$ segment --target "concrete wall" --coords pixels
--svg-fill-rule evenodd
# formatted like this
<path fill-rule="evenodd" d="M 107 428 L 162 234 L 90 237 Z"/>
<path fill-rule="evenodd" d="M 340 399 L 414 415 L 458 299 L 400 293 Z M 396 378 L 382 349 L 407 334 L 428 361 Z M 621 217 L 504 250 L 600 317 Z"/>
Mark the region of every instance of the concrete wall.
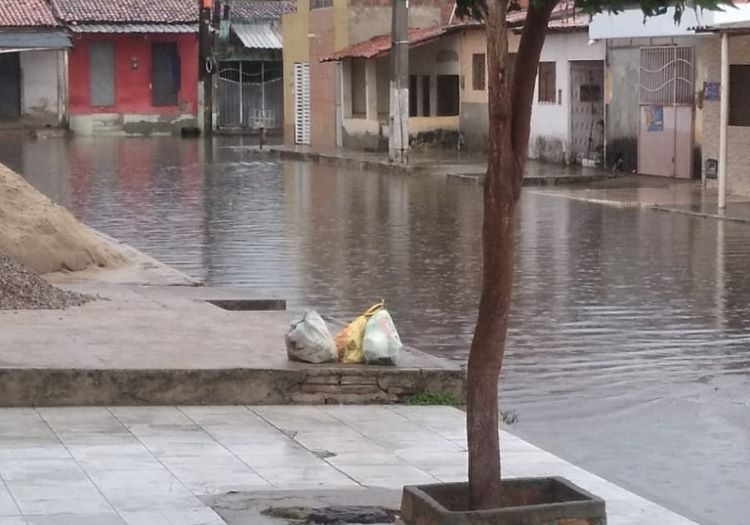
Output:
<path fill-rule="evenodd" d="M 570 60 L 605 60 L 605 46 L 603 42 L 597 42 L 590 46 L 587 31 L 572 33 L 556 33 L 548 34 L 541 55 L 540 62 L 555 62 L 557 97 L 556 102 L 538 102 L 538 81 L 534 95 L 534 104 L 532 112 L 529 157 L 555 162 L 568 162 L 571 150 L 570 141 Z"/>
<path fill-rule="evenodd" d="M 349 45 L 365 41 L 373 37 L 389 33 L 391 29 L 391 10 L 390 3 L 381 6 L 363 5 L 358 2 L 352 2 L 347 11 L 348 25 Z M 414 28 L 435 27 L 440 25 L 441 11 L 438 6 L 418 5 L 411 3 L 409 9 L 409 27 Z"/>
<path fill-rule="evenodd" d="M 173 115 L 197 112 L 198 62 L 198 34 L 168 34 L 164 33 L 136 34 L 110 34 L 77 35 L 73 40 L 74 45 L 69 58 L 70 114 L 118 113 L 127 114 L 158 114 Z M 151 82 L 151 46 L 153 42 L 176 42 L 181 66 L 180 70 L 181 78 L 177 104 L 166 106 L 154 106 L 152 101 Z M 92 106 L 90 100 L 89 49 L 90 43 L 99 41 L 113 42 L 115 51 L 115 105 L 110 107 Z"/>
<path fill-rule="evenodd" d="M 472 83 L 472 55 L 482 53 L 486 55 L 486 34 L 483 28 L 465 30 L 461 33 L 459 43 L 461 86 L 460 93 L 461 100 L 460 119 L 460 130 L 463 137 L 463 147 L 470 151 L 486 152 L 488 128 L 488 96 L 487 87 L 483 90 L 474 90 Z M 520 36 L 514 33 L 508 34 L 509 42 L 509 50 L 512 54 L 517 52 Z M 484 78 L 489 79 L 487 70 Z"/>
<path fill-rule="evenodd" d="M 295 116 L 294 99 L 294 63 L 306 63 L 310 62 L 308 32 L 309 24 L 307 7 L 310 3 L 302 1 L 298 3 L 298 8 L 296 13 L 287 14 L 282 17 L 282 35 L 284 44 L 283 57 L 284 107 L 284 135 L 285 143 L 294 144 L 294 120 Z"/>
<path fill-rule="evenodd" d="M 390 91 L 390 65 L 388 56 L 369 60 L 375 62 L 376 80 L 377 120 L 370 118 L 345 118 L 343 124 L 343 145 L 349 148 L 371 150 L 383 149 L 388 133 L 388 122 Z M 437 104 L 437 75 L 447 74 L 460 75 L 460 69 L 458 49 L 459 43 L 459 36 L 449 36 L 427 45 L 410 49 L 410 74 L 431 77 L 431 88 L 430 99 L 432 108 L 431 115 L 435 115 Z M 411 138 L 429 139 L 435 132 L 443 131 L 455 133 L 458 129 L 458 117 L 433 117 L 410 118 L 409 124 Z M 357 68 L 350 59 L 344 62 L 344 79 L 346 83 L 343 89 L 345 93 L 352 90 L 352 78 L 355 83 L 354 89 L 364 93 L 365 87 L 361 85 L 362 75 L 351 73 Z M 344 113 L 347 117 L 348 108 L 352 104 L 344 105 Z M 366 67 L 358 67 L 363 73 Z"/>
<path fill-rule="evenodd" d="M 728 137 L 727 188 L 729 193 L 746 196 L 750 196 L 750 175 L 747 168 L 750 162 L 750 127 L 729 126 L 728 131 Z M 702 101 L 703 159 L 719 159 L 719 128 L 720 101 Z M 697 55 L 699 59 L 699 73 L 705 81 L 720 82 L 720 40 L 716 38 L 702 39 L 697 46 Z M 750 64 L 750 36 L 732 36 L 730 40 L 730 64 Z"/>
<path fill-rule="evenodd" d="M 58 80 L 61 72 L 59 68 L 59 61 L 63 60 L 62 55 L 64 51 L 52 51 L 29 51 L 20 53 L 20 61 L 22 81 L 22 115 L 30 119 L 37 125 L 54 125 L 58 123 L 58 98 L 60 94 L 60 84 Z"/>
<path fill-rule="evenodd" d="M 606 133 L 607 151 L 606 166 L 613 166 L 618 157 L 623 159 L 623 170 L 629 172 L 638 169 L 639 96 L 640 56 L 641 47 L 674 45 L 695 47 L 708 37 L 697 37 L 616 39 L 609 41 L 607 49 L 607 61 L 605 91 Z M 702 126 L 701 109 L 697 107 L 693 132 L 697 157 L 700 158 L 700 145 L 703 132 Z M 700 55 L 695 53 L 695 81 L 696 94 L 703 86 L 703 76 Z"/>

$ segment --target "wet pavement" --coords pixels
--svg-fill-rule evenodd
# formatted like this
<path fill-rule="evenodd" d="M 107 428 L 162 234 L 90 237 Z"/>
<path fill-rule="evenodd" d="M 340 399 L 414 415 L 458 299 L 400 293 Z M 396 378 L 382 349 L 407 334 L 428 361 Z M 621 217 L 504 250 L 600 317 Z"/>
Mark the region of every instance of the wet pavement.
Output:
<path fill-rule="evenodd" d="M 503 403 L 521 416 L 513 430 L 535 444 L 704 523 L 744 525 L 750 506 L 750 322 L 747 225 L 637 208 L 607 206 L 526 190 L 518 211 L 515 295 L 510 339 L 503 380 Z M 460 181 L 345 171 L 314 164 L 258 162 L 236 147 L 242 139 L 228 139 L 210 146 L 200 141 L 168 139 L 50 140 L 20 143 L 3 142 L 0 158 L 89 224 L 213 285 L 248 286 L 258 293 L 285 297 L 293 310 L 309 305 L 346 318 L 385 296 L 405 342 L 420 349 L 461 360 L 466 357 L 475 318 L 480 275 L 481 186 Z"/>

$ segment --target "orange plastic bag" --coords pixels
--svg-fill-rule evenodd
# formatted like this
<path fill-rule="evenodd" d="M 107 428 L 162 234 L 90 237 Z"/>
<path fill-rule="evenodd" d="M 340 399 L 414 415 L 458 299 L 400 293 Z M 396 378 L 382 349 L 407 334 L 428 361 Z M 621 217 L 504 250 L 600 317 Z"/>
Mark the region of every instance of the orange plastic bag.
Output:
<path fill-rule="evenodd" d="M 368 320 L 376 313 L 383 308 L 384 302 L 381 301 L 371 307 L 339 332 L 336 337 L 336 345 L 341 363 L 349 364 L 364 363 L 365 359 L 362 345 Z"/>

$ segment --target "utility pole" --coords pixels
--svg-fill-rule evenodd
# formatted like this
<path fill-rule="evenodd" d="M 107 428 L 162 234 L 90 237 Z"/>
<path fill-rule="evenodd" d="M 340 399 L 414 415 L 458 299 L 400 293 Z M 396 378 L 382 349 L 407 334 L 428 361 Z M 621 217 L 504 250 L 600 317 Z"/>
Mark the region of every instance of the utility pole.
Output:
<path fill-rule="evenodd" d="M 203 88 L 203 131 L 204 135 L 210 135 L 213 130 L 213 75 L 215 67 L 214 52 L 214 32 L 212 28 L 212 16 L 213 0 L 199 0 L 199 47 L 200 51 L 199 62 L 199 79 L 201 80 Z"/>
<path fill-rule="evenodd" d="M 409 109 L 409 53 L 408 30 L 408 0 L 392 0 L 392 27 L 390 97 L 389 134 L 389 161 L 398 164 L 404 164 L 408 163 L 409 137 L 408 127 Z"/>

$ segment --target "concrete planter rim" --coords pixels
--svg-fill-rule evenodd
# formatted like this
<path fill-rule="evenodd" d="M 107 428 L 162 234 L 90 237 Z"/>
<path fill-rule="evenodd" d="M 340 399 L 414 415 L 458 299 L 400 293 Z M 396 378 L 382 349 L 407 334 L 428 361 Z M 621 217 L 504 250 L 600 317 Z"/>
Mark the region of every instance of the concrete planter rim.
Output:
<path fill-rule="evenodd" d="M 559 484 L 579 495 L 581 499 L 548 503 L 501 507 L 491 509 L 459 511 L 450 510 L 428 493 L 430 488 L 443 488 L 459 490 L 468 490 L 468 482 L 441 483 L 404 486 L 403 494 L 410 493 L 419 498 L 422 502 L 439 511 L 442 515 L 453 516 L 474 516 L 478 517 L 491 515 L 500 517 L 505 514 L 517 513 L 555 511 L 564 512 L 568 510 L 579 512 L 583 509 L 588 509 L 592 513 L 597 513 L 605 514 L 605 500 L 582 488 L 570 481 L 560 476 L 542 476 L 538 477 L 511 478 L 502 481 L 507 484 L 538 483 L 549 481 Z"/>

